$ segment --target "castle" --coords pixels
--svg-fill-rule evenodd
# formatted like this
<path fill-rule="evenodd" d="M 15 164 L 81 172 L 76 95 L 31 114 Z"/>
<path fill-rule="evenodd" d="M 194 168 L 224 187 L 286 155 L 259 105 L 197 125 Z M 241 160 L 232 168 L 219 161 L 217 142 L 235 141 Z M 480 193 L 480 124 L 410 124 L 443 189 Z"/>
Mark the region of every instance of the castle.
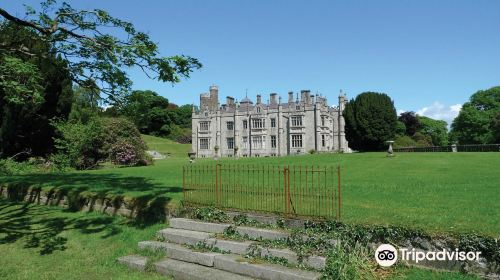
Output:
<path fill-rule="evenodd" d="M 211 86 L 208 93 L 200 94 L 200 106 L 198 111 L 193 106 L 192 121 L 192 151 L 196 153 L 196 157 L 254 157 L 291 155 L 308 153 L 312 151 L 320 153 L 325 152 L 349 152 L 348 143 L 345 137 L 343 111 L 347 101 L 345 95 L 339 94 L 339 107 L 329 107 L 325 97 L 311 95 L 309 90 L 301 90 L 300 101 L 297 95 L 295 99 L 293 91 L 288 93 L 288 102 L 283 103 L 276 93 L 271 93 L 267 103 L 262 103 L 262 97 L 258 94 L 255 104 L 247 97 L 237 103 L 233 97 L 226 97 L 226 104 L 220 106 L 218 96 L 218 86 Z"/>

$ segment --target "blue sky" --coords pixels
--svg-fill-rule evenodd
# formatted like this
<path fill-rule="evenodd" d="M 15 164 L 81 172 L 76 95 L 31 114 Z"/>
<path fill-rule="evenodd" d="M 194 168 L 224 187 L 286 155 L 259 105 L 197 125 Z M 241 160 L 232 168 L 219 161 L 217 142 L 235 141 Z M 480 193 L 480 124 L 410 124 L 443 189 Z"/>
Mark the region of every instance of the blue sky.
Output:
<path fill-rule="evenodd" d="M 470 95 L 478 90 L 500 85 L 500 1 L 493 0 L 457 1 L 401 1 L 259 1 L 193 0 L 173 1 L 94 0 L 90 1 L 67 1 L 75 7 L 105 9 L 115 16 L 134 23 L 138 29 L 148 32 L 159 45 L 163 55 L 186 54 L 197 58 L 205 65 L 190 78 L 175 86 L 150 80 L 134 68 L 129 71 L 135 89 L 153 89 L 176 104 L 199 103 L 199 93 L 207 91 L 211 84 L 219 85 L 221 100 L 228 94 L 240 100 L 248 89 L 249 97 L 254 98 L 256 94 L 263 94 L 266 101 L 269 92 L 278 92 L 284 99 L 289 90 L 309 89 L 328 97 L 330 104 L 334 103 L 341 88 L 351 98 L 364 91 L 386 92 L 393 99 L 398 110 L 413 110 L 425 115 L 450 121 Z M 22 2 L 38 7 L 39 1 L 3 1 L 2 6 L 12 13 L 23 14 Z"/>

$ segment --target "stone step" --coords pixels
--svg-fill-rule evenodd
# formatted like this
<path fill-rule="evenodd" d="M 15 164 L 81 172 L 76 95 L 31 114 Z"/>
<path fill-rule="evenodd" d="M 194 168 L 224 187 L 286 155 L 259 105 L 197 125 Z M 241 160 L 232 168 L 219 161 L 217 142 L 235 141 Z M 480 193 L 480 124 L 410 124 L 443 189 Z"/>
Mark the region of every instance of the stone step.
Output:
<path fill-rule="evenodd" d="M 176 280 L 247 280 L 251 280 L 252 278 L 217 269 L 196 264 L 172 259 L 166 259 L 161 261 L 154 263 L 155 270 L 159 273 L 166 276 L 172 277 Z M 147 258 L 142 256 L 132 255 L 119 258 L 118 262 L 127 266 L 132 269 L 144 271 L 147 263 Z"/>
<path fill-rule="evenodd" d="M 118 262 L 127 266 L 130 268 L 142 271 L 144 271 L 147 262 L 147 258 L 142 256 L 132 255 L 127 256 L 121 257 L 117 259 Z"/>
<path fill-rule="evenodd" d="M 252 279 L 252 278 L 217 269 L 203 266 L 191 263 L 171 259 L 166 260 L 155 263 L 155 270 L 163 275 L 171 276 L 176 280 L 248 280 Z"/>
<path fill-rule="evenodd" d="M 244 255 L 248 252 L 250 245 L 254 242 L 246 241 L 240 241 L 226 240 L 211 238 L 210 233 L 179 229 L 165 228 L 157 233 L 170 243 L 193 245 L 200 243 L 204 243 L 210 246 L 214 246 L 222 250 L 230 252 L 234 254 Z M 295 252 L 285 249 L 269 248 L 269 249 L 260 247 L 262 253 L 262 257 L 268 256 L 286 258 L 290 264 L 299 264 L 298 257 Z M 326 258 L 319 256 L 311 256 L 303 260 L 303 263 L 315 269 L 322 270 L 325 266 L 326 262 Z"/>
<path fill-rule="evenodd" d="M 214 257 L 221 254 L 217 253 L 209 252 L 199 252 L 191 250 L 190 249 L 177 244 L 168 243 L 164 242 L 150 241 L 142 241 L 144 242 L 139 242 L 138 246 L 142 249 L 159 250 L 165 251 L 167 257 L 177 260 L 198 264 L 205 266 L 212 267 L 214 262 Z"/>
<path fill-rule="evenodd" d="M 226 228 L 230 226 L 230 224 L 222 224 L 205 222 L 182 218 L 170 218 L 170 227 L 172 228 L 203 232 L 214 233 L 223 233 Z M 247 235 L 253 239 L 260 239 L 258 238 L 273 240 L 290 237 L 290 233 L 285 231 L 272 229 L 249 227 L 241 226 L 236 227 L 237 232 L 243 235 Z"/>
<path fill-rule="evenodd" d="M 159 231 L 158 234 L 159 236 L 172 243 L 182 244 L 195 245 L 199 242 L 203 242 L 209 245 L 214 245 L 215 239 L 210 237 L 210 233 L 193 231 L 181 229 L 167 228 Z"/>
<path fill-rule="evenodd" d="M 320 273 L 289 268 L 283 266 L 264 263 L 260 263 L 256 264 L 248 262 L 248 260 L 240 256 L 231 254 L 223 254 L 221 255 L 215 256 L 214 266 L 215 268 L 242 275 L 248 276 L 259 279 L 270 280 L 280 279 L 299 280 L 313 280 L 318 279 L 322 276 Z"/>
<path fill-rule="evenodd" d="M 228 228 L 231 224 L 222 224 L 205 222 L 188 219 L 182 218 L 171 218 L 169 221 L 170 227 L 173 228 L 204 232 L 213 233 L 223 233 L 226 228 Z"/>

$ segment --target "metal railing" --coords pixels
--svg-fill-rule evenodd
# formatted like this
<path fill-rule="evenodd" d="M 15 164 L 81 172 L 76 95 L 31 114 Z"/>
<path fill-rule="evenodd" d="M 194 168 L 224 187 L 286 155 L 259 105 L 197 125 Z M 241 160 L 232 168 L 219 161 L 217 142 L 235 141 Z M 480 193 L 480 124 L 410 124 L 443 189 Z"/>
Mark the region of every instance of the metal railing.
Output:
<path fill-rule="evenodd" d="M 282 214 L 289 216 L 300 216 L 331 219 L 335 218 L 340 220 L 341 214 L 341 194 L 340 167 L 298 166 L 288 166 L 236 165 L 217 165 L 193 165 L 183 167 L 183 186 L 184 204 L 189 205 L 207 205 L 231 209 Z"/>
<path fill-rule="evenodd" d="M 393 151 L 396 152 L 500 152 L 500 144 L 473 144 L 469 145 L 457 145 L 441 146 L 419 147 L 410 147 L 394 148 Z"/>

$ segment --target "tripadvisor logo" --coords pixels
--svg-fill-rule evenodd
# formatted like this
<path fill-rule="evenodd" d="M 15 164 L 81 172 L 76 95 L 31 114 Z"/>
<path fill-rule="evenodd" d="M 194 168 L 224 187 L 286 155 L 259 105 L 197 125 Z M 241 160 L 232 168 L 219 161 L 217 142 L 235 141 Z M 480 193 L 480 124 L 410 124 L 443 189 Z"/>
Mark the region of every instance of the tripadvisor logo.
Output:
<path fill-rule="evenodd" d="M 389 244 L 381 244 L 377 249 L 375 253 L 375 258 L 377 262 L 380 266 L 387 267 L 392 266 L 397 260 L 397 251 L 395 247 Z"/>
<path fill-rule="evenodd" d="M 397 249 L 393 246 L 389 244 L 382 244 L 375 250 L 375 258 L 378 264 L 383 267 L 389 267 L 396 263 L 398 259 L 398 252 L 399 250 L 400 259 L 404 261 L 411 261 L 417 263 L 421 261 L 448 261 L 446 260 L 455 261 L 478 261 L 481 252 L 467 252 L 456 249 L 453 251 L 449 251 L 445 249 L 438 251 L 429 251 L 425 252 L 421 251 L 417 251 L 414 249 L 401 248 Z"/>

